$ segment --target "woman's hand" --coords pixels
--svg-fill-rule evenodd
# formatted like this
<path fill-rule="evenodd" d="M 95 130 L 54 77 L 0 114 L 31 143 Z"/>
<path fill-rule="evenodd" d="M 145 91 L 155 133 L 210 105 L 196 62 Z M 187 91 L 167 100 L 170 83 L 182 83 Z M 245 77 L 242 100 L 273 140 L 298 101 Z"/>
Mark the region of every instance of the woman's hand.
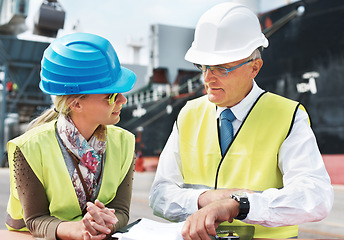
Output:
<path fill-rule="evenodd" d="M 118 221 L 115 215 L 115 209 L 106 208 L 104 204 L 97 199 L 95 203 L 87 202 L 87 212 L 84 217 L 82 221 L 84 225 L 84 240 L 92 239 L 96 240 L 100 240 L 106 238 L 106 235 L 111 233 L 114 229 L 114 223 L 115 225 Z"/>
<path fill-rule="evenodd" d="M 89 238 L 85 238 L 86 232 L 85 227 L 82 221 L 83 220 L 75 222 L 71 221 L 69 221 L 61 222 L 58 226 L 56 231 L 56 235 L 57 239 L 72 240 L 82 240 L 87 239 Z"/>

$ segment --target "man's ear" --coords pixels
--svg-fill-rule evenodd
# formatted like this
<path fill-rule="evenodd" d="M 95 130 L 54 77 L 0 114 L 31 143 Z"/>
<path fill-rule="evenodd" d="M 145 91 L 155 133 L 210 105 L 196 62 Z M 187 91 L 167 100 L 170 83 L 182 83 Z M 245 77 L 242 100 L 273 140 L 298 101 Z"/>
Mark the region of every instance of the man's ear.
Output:
<path fill-rule="evenodd" d="M 259 58 L 257 59 L 255 59 L 252 63 L 252 70 L 250 78 L 253 79 L 256 77 L 260 70 L 263 65 L 263 60 Z"/>

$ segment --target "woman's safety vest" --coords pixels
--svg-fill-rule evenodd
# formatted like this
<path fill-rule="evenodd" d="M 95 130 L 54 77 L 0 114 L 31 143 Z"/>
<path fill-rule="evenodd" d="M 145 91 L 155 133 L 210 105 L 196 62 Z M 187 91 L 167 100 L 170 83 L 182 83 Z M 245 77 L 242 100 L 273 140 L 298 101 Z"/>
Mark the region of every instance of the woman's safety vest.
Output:
<path fill-rule="evenodd" d="M 40 126 L 39 126 L 12 140 L 8 144 L 8 152 L 10 173 L 11 189 L 10 197 L 7 208 L 8 213 L 14 221 L 24 219 L 23 210 L 19 200 L 14 177 L 14 161 L 13 157 L 17 145 L 35 174 L 44 187 L 49 203 L 49 207 L 50 215 L 65 221 L 78 221 L 82 219 L 82 212 L 80 208 L 77 196 L 65 163 L 58 141 L 56 137 L 55 126 L 56 120 Z M 115 198 L 117 189 L 126 175 L 130 167 L 133 160 L 134 146 L 135 142 L 134 135 L 121 128 L 109 125 L 107 128 L 107 140 L 106 157 L 101 185 L 97 199 L 106 205 Z M 9 230 L 29 231 L 26 227 L 19 229 L 7 225 Z"/>
<path fill-rule="evenodd" d="M 283 188 L 282 175 L 278 166 L 278 153 L 281 145 L 288 135 L 293 124 L 295 113 L 298 108 L 304 109 L 299 103 L 271 93 L 264 93 L 258 99 L 243 122 L 223 157 L 221 155 L 218 121 L 216 117 L 216 106 L 204 96 L 188 102 L 179 115 L 177 121 L 179 132 L 180 151 L 183 177 L 185 186 L 196 188 L 204 186 L 213 189 L 225 189 L 237 188 L 248 189 L 259 192 L 272 188 L 278 189 Z M 255 238 L 283 238 L 294 237 L 298 235 L 298 226 L 275 227 L 274 228 L 255 225 Z M 231 224 L 227 222 L 222 224 L 229 224 L 235 226 L 248 225 L 241 221 L 235 220 Z"/>

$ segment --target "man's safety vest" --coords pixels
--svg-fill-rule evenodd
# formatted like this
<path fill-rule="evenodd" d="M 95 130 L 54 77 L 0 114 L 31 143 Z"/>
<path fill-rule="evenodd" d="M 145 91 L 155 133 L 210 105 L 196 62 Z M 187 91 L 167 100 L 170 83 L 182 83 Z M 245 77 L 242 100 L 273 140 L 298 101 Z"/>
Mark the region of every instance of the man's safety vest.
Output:
<path fill-rule="evenodd" d="M 49 205 L 50 215 L 65 221 L 78 221 L 82 219 L 82 211 L 80 208 L 77 196 L 57 139 L 55 134 L 55 125 L 56 121 L 52 121 L 31 130 L 19 137 L 12 140 L 8 143 L 8 150 L 11 186 L 11 193 L 7 208 L 7 211 L 14 221 L 24 219 L 23 210 L 19 200 L 14 177 L 14 154 L 16 147 L 19 147 L 25 158 L 33 171 L 45 189 Z M 126 175 L 133 161 L 134 147 L 135 142 L 134 135 L 121 128 L 109 125 L 107 128 L 107 143 L 105 163 L 103 170 L 103 175 L 99 193 L 97 198 L 106 205 L 115 198 L 117 189 Z M 19 229 L 7 225 L 9 230 L 29 231 L 26 227 Z"/>
<path fill-rule="evenodd" d="M 177 120 L 182 168 L 182 172 L 185 186 L 195 188 L 204 186 L 211 189 L 223 189 L 240 188 L 260 192 L 270 188 L 283 189 L 282 175 L 278 166 L 278 153 L 281 145 L 288 135 L 292 126 L 297 108 L 304 110 L 303 106 L 296 102 L 271 93 L 264 93 L 258 99 L 245 119 L 223 157 L 221 155 L 218 121 L 216 117 L 216 105 L 208 101 L 207 95 L 191 101 L 181 110 Z M 283 238 L 294 237 L 298 235 L 298 226 L 274 227 L 274 228 L 255 225 L 255 238 Z M 227 222 L 222 224 L 229 224 L 235 226 L 248 225 L 241 221 L 235 220 L 231 224 Z"/>

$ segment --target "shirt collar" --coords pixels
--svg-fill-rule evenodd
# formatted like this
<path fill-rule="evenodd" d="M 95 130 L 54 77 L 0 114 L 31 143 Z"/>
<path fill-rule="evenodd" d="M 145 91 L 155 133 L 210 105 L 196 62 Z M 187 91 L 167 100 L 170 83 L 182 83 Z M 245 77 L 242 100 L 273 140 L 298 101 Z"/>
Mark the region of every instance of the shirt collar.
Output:
<path fill-rule="evenodd" d="M 238 120 L 243 121 L 246 116 L 253 105 L 256 101 L 259 96 L 264 92 L 256 83 L 253 79 L 253 86 L 251 90 L 247 96 L 244 99 L 234 106 L 230 108 L 233 113 Z M 216 117 L 219 118 L 220 115 L 223 110 L 227 109 L 227 107 L 217 107 L 217 113 Z"/>

